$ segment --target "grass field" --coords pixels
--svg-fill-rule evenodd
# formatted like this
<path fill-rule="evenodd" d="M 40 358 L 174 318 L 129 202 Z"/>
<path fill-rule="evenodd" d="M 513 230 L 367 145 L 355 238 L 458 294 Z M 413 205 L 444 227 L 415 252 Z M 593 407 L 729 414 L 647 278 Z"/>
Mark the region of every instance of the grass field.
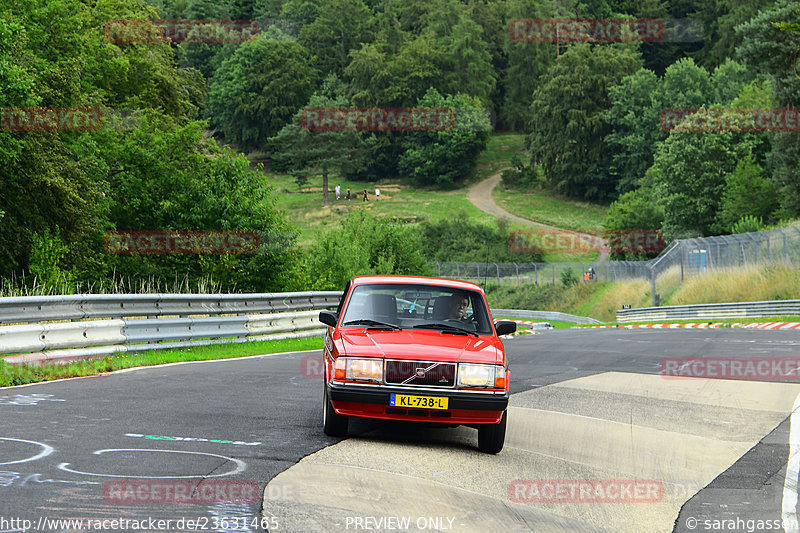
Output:
<path fill-rule="evenodd" d="M 301 191 L 291 176 L 267 173 L 264 178 L 275 190 L 276 208 L 284 212 L 289 220 L 299 231 L 299 245 L 310 246 L 317 232 L 331 229 L 352 210 L 365 209 L 374 215 L 394 217 L 403 222 L 413 224 L 426 220 L 435 220 L 453 217 L 455 213 L 464 213 L 469 220 L 492 225 L 496 218 L 479 210 L 471 204 L 467 197 L 467 186 L 485 179 L 510 166 L 513 155 L 524 151 L 524 134 L 497 134 L 490 137 L 487 148 L 477 159 L 475 169 L 461 184 L 460 188 L 449 190 L 415 186 L 402 179 L 379 179 L 373 182 L 355 181 L 329 177 L 329 188 L 331 192 L 338 183 L 342 190 L 342 199 L 337 201 L 333 192 L 329 194 L 329 205 L 322 208 L 322 177 L 313 178 Z M 606 209 L 594 205 L 591 209 L 582 204 L 544 195 L 523 195 L 526 200 L 515 200 L 506 208 L 515 214 L 524 209 L 526 201 L 546 204 L 551 213 L 550 218 L 556 220 L 556 213 L 562 213 L 560 221 L 567 228 L 586 226 L 585 220 L 594 219 L 593 225 L 598 227 Z M 596 254 L 551 254 L 545 254 L 544 261 L 590 261 L 596 259 Z M 345 192 L 349 186 L 353 197 L 350 201 L 344 200 Z M 376 201 L 374 192 L 376 187 L 381 189 L 381 200 Z M 529 226 L 512 223 L 510 229 L 523 229 Z M 367 188 L 369 202 L 363 202 L 363 191 Z M 501 198 L 513 197 L 514 193 L 501 192 Z M 583 217 L 579 221 L 571 220 L 578 216 Z"/>
<path fill-rule="evenodd" d="M 518 216 L 537 222 L 562 228 L 580 231 L 595 231 L 603 229 L 603 224 L 608 208 L 601 205 L 568 199 L 550 192 L 541 190 L 527 193 L 514 190 L 507 190 L 501 185 L 494 189 L 493 196 L 495 202 L 506 210 Z"/>
<path fill-rule="evenodd" d="M 268 181 L 276 190 L 276 208 L 285 212 L 288 219 L 300 231 L 299 244 L 303 247 L 311 244 L 316 233 L 333 228 L 352 210 L 367 209 L 372 215 L 394 217 L 404 222 L 417 223 L 427 219 L 433 219 L 451 215 L 460 211 L 466 213 L 468 218 L 488 224 L 493 223 L 494 217 L 479 210 L 471 204 L 467 198 L 465 188 L 445 192 L 437 189 L 413 187 L 396 181 L 359 182 L 331 178 L 329 185 L 332 190 L 339 183 L 342 189 L 342 199 L 337 201 L 334 194 L 329 195 L 329 205 L 323 208 L 321 183 L 312 183 L 313 192 L 300 192 L 290 175 L 268 175 Z M 346 188 L 351 187 L 354 196 L 349 202 L 344 199 Z M 381 199 L 377 201 L 374 194 L 377 186 L 381 191 Z M 368 191 L 368 203 L 362 200 L 365 187 Z"/>

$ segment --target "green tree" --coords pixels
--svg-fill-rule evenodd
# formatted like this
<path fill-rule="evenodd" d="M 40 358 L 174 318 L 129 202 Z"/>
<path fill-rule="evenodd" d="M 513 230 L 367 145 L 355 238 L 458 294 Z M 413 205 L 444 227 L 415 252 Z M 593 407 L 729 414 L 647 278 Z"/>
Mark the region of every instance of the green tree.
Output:
<path fill-rule="evenodd" d="M 322 2 L 321 0 L 288 0 L 282 5 L 281 12 L 281 17 L 295 24 L 300 28 L 311 23 L 317 18 Z"/>
<path fill-rule="evenodd" d="M 734 224 L 743 216 L 750 216 L 768 221 L 773 219 L 772 215 L 778 207 L 778 195 L 774 184 L 762 176 L 763 170 L 755 161 L 752 154 L 748 154 L 745 158 L 738 161 L 733 172 L 725 178 L 726 185 L 723 194 L 719 211 L 717 212 L 715 229 L 720 233 L 725 233 L 731 231 Z"/>
<path fill-rule="evenodd" d="M 277 290 L 293 285 L 290 279 L 299 259 L 293 229 L 274 208 L 273 192 L 260 172 L 250 170 L 250 162 L 241 154 L 235 154 L 228 148 L 219 149 L 215 141 L 204 138 L 204 124 L 196 121 L 185 124 L 151 111 L 140 117 L 139 125 L 122 138 L 98 144 L 103 160 L 109 162 L 109 193 L 111 197 L 107 218 L 116 230 L 226 230 L 255 232 L 260 240 L 258 253 L 228 256 L 160 255 L 110 255 L 107 260 L 120 277 L 170 279 L 187 277 L 193 281 L 212 275 L 227 290 L 263 292 Z"/>
<path fill-rule="evenodd" d="M 723 64 L 726 59 L 734 57 L 736 48 L 742 43 L 742 35 L 735 30 L 736 27 L 748 21 L 757 15 L 759 11 L 773 4 L 773 0 L 742 0 L 735 2 L 724 0 L 711 0 L 696 3 L 697 11 L 692 18 L 703 24 L 703 47 L 693 54 L 698 63 L 710 69 L 716 66 Z"/>
<path fill-rule="evenodd" d="M 95 131 L 24 132 L 0 131 L 0 209 L 6 213 L 0 226 L 0 276 L 9 277 L 29 271 L 52 280 L 59 272 L 75 277 L 76 281 L 96 281 L 112 272 L 135 279 L 153 276 L 158 281 L 216 275 L 228 289 L 278 290 L 292 285 L 299 259 L 290 228 L 274 210 L 260 173 L 250 172 L 248 161 L 204 138 L 205 123 L 196 121 L 198 95 L 203 92 L 203 79 L 195 71 L 178 68 L 173 47 L 167 44 L 108 42 L 102 28 L 108 20 L 156 18 L 157 12 L 149 4 L 110 0 L 90 7 L 78 0 L 54 0 L 44 4 L 34 0 L 14 0 L 0 7 L 0 107 L 104 107 L 103 127 Z M 123 230 L 172 229 L 250 230 L 266 237 L 258 254 L 236 256 L 114 256 L 103 250 L 103 232 L 114 228 Z M 123 126 L 111 119 L 119 109 L 134 111 L 131 122 Z"/>
<path fill-rule="evenodd" d="M 380 41 L 364 45 L 358 50 L 351 52 L 351 62 L 345 70 L 345 79 L 350 89 L 348 94 L 352 105 L 360 107 L 397 107 L 414 106 L 429 88 L 442 86 L 444 78 L 442 67 L 445 61 L 445 53 L 439 46 L 432 34 L 428 33 L 407 41 L 403 32 L 384 32 L 383 37 L 402 40 L 389 42 Z M 402 143 L 406 133 L 390 132 L 377 136 L 373 163 L 358 179 L 371 179 L 375 176 L 390 176 L 398 174 L 398 160 L 404 149 Z M 393 19 L 388 15 L 383 21 L 389 25 Z M 395 30 L 399 28 L 389 26 Z"/>
<path fill-rule="evenodd" d="M 491 125 L 485 110 L 478 99 L 466 95 L 444 96 L 434 89 L 430 89 L 426 95 L 418 101 L 418 107 L 448 108 L 453 110 L 455 117 L 454 127 L 440 131 L 407 134 L 403 142 L 404 152 L 399 160 L 399 169 L 421 184 L 447 186 L 465 178 L 474 165 L 475 159 L 486 146 Z"/>
<path fill-rule="evenodd" d="M 297 41 L 287 38 L 269 38 L 260 35 L 259 38 L 241 45 L 230 59 L 223 62 L 209 86 L 208 107 L 212 123 L 222 131 L 227 139 L 243 150 L 250 151 L 263 147 L 269 137 L 275 135 L 308 100 L 317 81 L 317 73 L 307 62 L 308 53 Z"/>
<path fill-rule="evenodd" d="M 621 194 L 634 190 L 647 170 L 652 164 L 655 145 L 666 137 L 666 132 L 659 127 L 659 110 L 652 100 L 659 87 L 659 79 L 652 71 L 642 68 L 635 73 L 624 78 L 620 84 L 609 88 L 609 96 L 612 104 L 606 116 L 613 129 L 605 138 L 611 152 L 611 158 L 619 175 L 617 191 Z"/>
<path fill-rule="evenodd" d="M 31 236 L 32 244 L 30 263 L 30 272 L 36 276 L 39 285 L 53 291 L 58 290 L 70 285 L 75 279 L 75 271 L 65 271 L 61 263 L 69 250 L 69 247 L 64 244 L 58 236 L 50 234 L 49 228 L 45 228 L 43 235 L 34 234 Z"/>
<path fill-rule="evenodd" d="M 662 226 L 664 219 L 664 207 L 658 203 L 652 189 L 648 186 L 644 186 L 623 194 L 611 204 L 604 222 L 604 228 L 609 232 L 612 248 L 614 248 L 613 243 L 614 235 L 620 233 L 618 230 L 659 230 Z M 657 255 L 656 253 L 638 254 L 630 252 L 612 251 L 610 256 L 611 260 L 638 260 L 647 259 Z"/>
<path fill-rule="evenodd" d="M 433 86 L 444 93 L 453 94 L 460 92 L 479 98 L 486 106 L 490 105 L 496 82 L 496 75 L 488 45 L 483 38 L 483 28 L 471 19 L 468 12 L 458 0 L 441 0 L 433 3 L 433 7 L 427 15 L 428 24 L 425 30 L 433 35 L 439 47 L 443 52 L 443 62 L 440 66 L 445 78 Z"/>
<path fill-rule="evenodd" d="M 488 45 L 482 38 L 483 29 L 479 25 L 466 16 L 462 16 L 445 40 L 444 47 L 447 59 L 445 82 L 445 92 L 452 94 L 459 92 L 478 98 L 486 107 L 492 103 L 492 98 L 496 83 L 496 77 Z"/>
<path fill-rule="evenodd" d="M 504 94 L 498 122 L 515 131 L 527 131 L 530 117 L 529 109 L 533 98 L 534 90 L 540 85 L 542 77 L 555 62 L 556 56 L 554 43 L 538 42 L 521 42 L 512 25 L 511 35 L 507 25 L 504 29 L 503 51 L 507 58 L 507 65 L 502 77 L 501 84 Z M 507 23 L 519 18 L 544 17 L 553 17 L 556 8 L 549 4 L 543 4 L 535 0 L 510 0 L 508 7 Z"/>
<path fill-rule="evenodd" d="M 744 67 L 740 64 L 729 60 L 709 74 L 707 70 L 689 58 L 678 61 L 667 68 L 663 77 L 659 78 L 650 70 L 642 69 L 623 79 L 620 85 L 608 89 L 612 104 L 606 116 L 613 130 L 605 137 L 612 153 L 612 159 L 619 174 L 618 191 L 624 193 L 635 188 L 653 162 L 653 156 L 659 143 L 667 137 L 667 127 L 663 113 L 671 109 L 692 109 L 715 104 L 731 104 L 743 87 L 747 76 Z"/>
<path fill-rule="evenodd" d="M 716 132 L 706 133 L 673 131 L 659 146 L 647 178 L 652 180 L 654 192 L 665 209 L 663 231 L 670 237 L 706 235 L 712 234 L 717 211 L 726 186 L 726 176 L 734 171 L 738 161 L 746 156 L 757 142 L 752 134 L 728 132 Z"/>
<path fill-rule="evenodd" d="M 309 176 L 321 174 L 323 179 L 322 187 L 323 191 L 322 206 L 328 205 L 329 173 L 333 172 L 341 175 L 349 172 L 354 173 L 367 166 L 375 140 L 374 134 L 364 136 L 356 131 L 311 131 L 301 124 L 302 114 L 309 108 L 327 108 L 348 107 L 348 101 L 342 97 L 334 98 L 315 93 L 311 98 L 307 106 L 296 114 L 291 124 L 285 125 L 278 134 L 269 140 L 272 159 L 284 168 L 288 168 L 300 187 L 308 180 Z"/>
<path fill-rule="evenodd" d="M 362 0 L 328 0 L 320 5 L 317 16 L 313 22 L 304 26 L 300 32 L 299 40 L 315 59 L 314 64 L 323 75 L 334 73 L 340 74 L 349 62 L 348 56 L 350 51 L 360 47 L 361 43 L 371 42 L 374 37 L 374 17 Z"/>
<path fill-rule="evenodd" d="M 72 140 L 84 136 L 77 133 L 67 135 L 51 132 L 29 132 L 1 131 L 0 136 L 0 210 L 5 212 L 0 229 L 0 274 L 7 276 L 24 272 L 30 268 L 34 244 L 32 236 L 48 235 L 70 248 L 62 264 L 66 271 L 77 264 L 84 268 L 88 262 L 86 244 L 97 231 L 98 215 L 97 198 L 102 190 L 93 181 L 90 173 L 95 165 L 94 156 L 83 160 L 72 157 L 69 145 Z M 24 108 L 36 106 L 91 106 L 87 92 L 81 88 L 81 83 L 89 83 L 93 76 L 87 70 L 99 61 L 96 57 L 82 55 L 99 51 L 102 33 L 95 31 L 77 31 L 85 25 L 90 26 L 86 12 L 77 1 L 61 0 L 42 5 L 36 2 L 20 0 L 0 6 L 0 108 Z"/>
<path fill-rule="evenodd" d="M 748 22 L 736 27 L 737 36 L 742 40 L 736 51 L 749 69 L 757 75 L 766 77 L 770 82 L 773 95 L 773 106 L 783 108 L 800 108 L 800 80 L 797 76 L 797 51 L 800 46 L 800 33 L 781 30 L 781 23 L 800 24 L 800 11 L 796 2 L 781 0 L 771 7 L 760 12 Z M 767 159 L 767 167 L 777 187 L 784 217 L 800 216 L 800 133 L 771 133 L 771 150 Z"/>
<path fill-rule="evenodd" d="M 481 39 L 486 45 L 495 78 L 495 87 L 490 105 L 493 110 L 500 110 L 504 99 L 503 90 L 501 83 L 503 74 L 507 70 L 508 62 L 503 49 L 505 41 L 508 37 L 508 27 L 507 6 L 506 2 L 499 2 L 479 3 L 470 4 L 472 10 L 470 18 L 480 26 L 482 31 Z"/>
<path fill-rule="evenodd" d="M 608 89 L 639 68 L 639 58 L 628 48 L 605 45 L 591 46 L 586 43 L 570 46 L 548 73 L 546 82 L 536 88 L 530 110 L 532 131 L 527 141 L 530 148 L 532 164 L 542 164 L 548 182 L 559 191 L 570 196 L 592 200 L 606 200 L 614 197 L 616 184 L 610 170 L 612 163 L 610 151 L 604 139 L 611 129 L 605 118 L 606 110 L 611 107 Z"/>
<path fill-rule="evenodd" d="M 346 80 L 351 87 L 351 102 L 357 106 L 374 106 L 389 107 L 414 105 L 418 99 L 422 98 L 430 87 L 440 88 L 444 79 L 442 66 L 446 61 L 446 55 L 432 35 L 426 33 L 402 44 L 395 54 L 387 51 L 381 43 L 366 44 L 351 53 L 351 61 L 344 71 Z"/>

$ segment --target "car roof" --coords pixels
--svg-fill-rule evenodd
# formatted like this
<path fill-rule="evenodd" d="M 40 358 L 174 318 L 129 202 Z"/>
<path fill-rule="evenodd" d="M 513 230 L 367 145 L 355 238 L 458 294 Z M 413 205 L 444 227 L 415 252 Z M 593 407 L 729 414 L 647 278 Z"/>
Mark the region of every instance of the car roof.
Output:
<path fill-rule="evenodd" d="M 470 282 L 445 278 L 418 276 L 382 275 L 372 275 L 368 276 L 358 276 L 351 279 L 352 286 L 379 283 L 415 283 L 476 291 L 483 293 L 482 288 L 478 285 Z"/>

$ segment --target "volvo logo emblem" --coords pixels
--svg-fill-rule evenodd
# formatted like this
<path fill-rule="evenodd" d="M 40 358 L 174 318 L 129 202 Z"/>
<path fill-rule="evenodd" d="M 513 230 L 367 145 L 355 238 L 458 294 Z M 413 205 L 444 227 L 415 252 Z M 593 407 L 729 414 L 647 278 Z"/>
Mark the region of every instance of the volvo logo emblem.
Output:
<path fill-rule="evenodd" d="M 416 368 L 416 377 L 421 378 L 423 378 L 425 375 L 426 370 L 423 368 Z"/>

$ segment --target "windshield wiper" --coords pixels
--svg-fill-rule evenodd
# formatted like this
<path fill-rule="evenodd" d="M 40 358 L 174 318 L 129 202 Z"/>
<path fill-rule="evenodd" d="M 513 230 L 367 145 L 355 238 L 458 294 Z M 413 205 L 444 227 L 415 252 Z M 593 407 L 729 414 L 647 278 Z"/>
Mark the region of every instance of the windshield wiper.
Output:
<path fill-rule="evenodd" d="M 423 324 L 414 325 L 413 328 L 418 329 L 436 329 L 451 332 L 459 332 L 464 333 L 469 335 L 478 336 L 476 332 L 463 328 L 452 325 L 440 323 L 427 323 Z"/>
<path fill-rule="evenodd" d="M 387 328 L 391 328 L 393 330 L 403 330 L 399 326 L 388 323 L 377 321 L 370 319 L 360 319 L 358 320 L 354 320 L 343 323 L 344 326 L 353 325 L 360 325 L 375 326 Z"/>

